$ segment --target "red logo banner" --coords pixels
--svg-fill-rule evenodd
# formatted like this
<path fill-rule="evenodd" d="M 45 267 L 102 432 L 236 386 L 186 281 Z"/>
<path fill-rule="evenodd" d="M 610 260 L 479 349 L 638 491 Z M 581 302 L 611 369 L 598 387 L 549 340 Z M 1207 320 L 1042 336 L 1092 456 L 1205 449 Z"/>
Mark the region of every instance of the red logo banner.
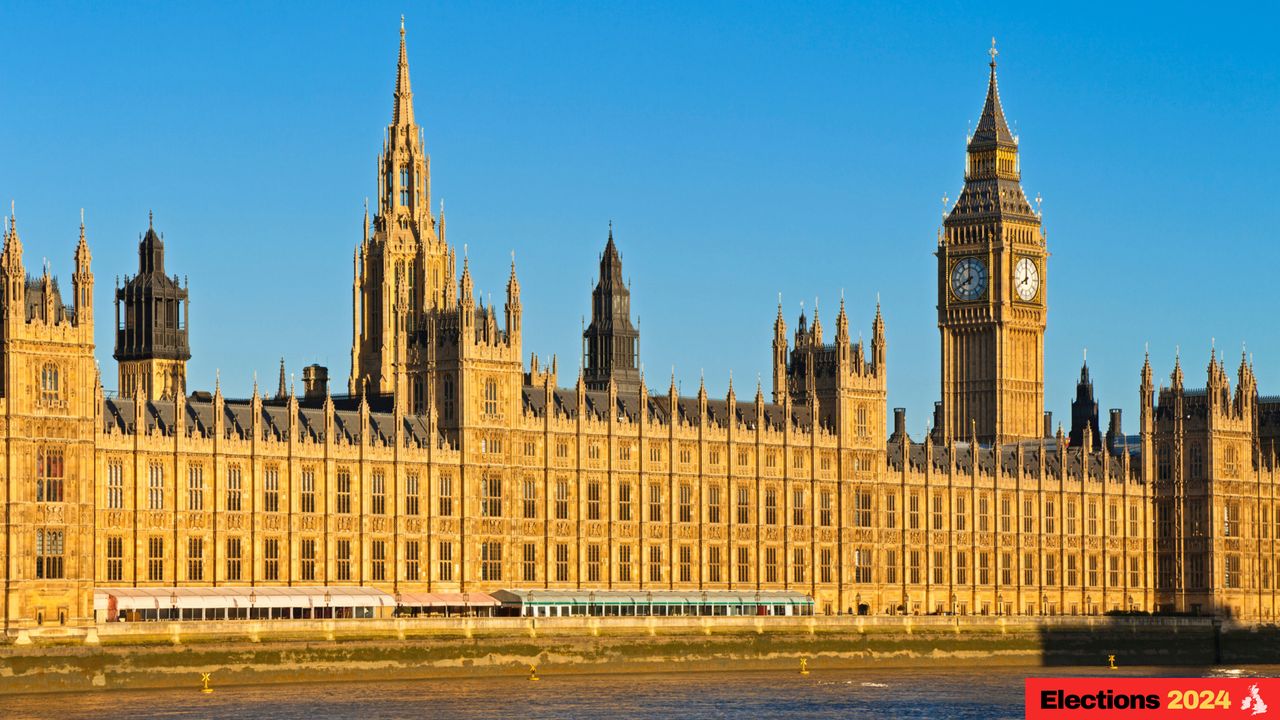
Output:
<path fill-rule="evenodd" d="M 1027 720 L 1191 720 L 1246 719 L 1280 720 L 1280 678 L 1163 678 L 1093 677 L 1089 678 L 1028 678 L 1025 683 L 1025 707 Z"/>

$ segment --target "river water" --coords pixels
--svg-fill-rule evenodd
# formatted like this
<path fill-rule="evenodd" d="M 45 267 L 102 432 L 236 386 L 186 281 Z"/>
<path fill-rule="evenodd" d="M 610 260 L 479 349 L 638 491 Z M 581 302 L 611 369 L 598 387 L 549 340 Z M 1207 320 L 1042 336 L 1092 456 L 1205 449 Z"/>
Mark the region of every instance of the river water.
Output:
<path fill-rule="evenodd" d="M 195 686 L 181 689 L 14 696 L 0 700 L 0 718 L 82 718 L 204 718 L 314 720 L 325 718 L 426 718 L 528 720 L 548 718 L 605 718 L 621 720 L 674 717 L 703 719 L 791 717 L 804 718 L 998 719 L 1023 717 L 1023 682 L 1025 677 L 1111 675 L 1192 677 L 1277 676 L 1280 666 L 1253 666 L 1240 668 L 1125 668 L 1110 673 L 1106 668 L 973 668 L 854 670 L 814 670 L 805 677 L 796 672 L 699 672 L 656 674 L 557 675 L 548 671 L 536 683 L 520 677 L 229 687 L 216 688 L 212 694 L 201 694 Z"/>

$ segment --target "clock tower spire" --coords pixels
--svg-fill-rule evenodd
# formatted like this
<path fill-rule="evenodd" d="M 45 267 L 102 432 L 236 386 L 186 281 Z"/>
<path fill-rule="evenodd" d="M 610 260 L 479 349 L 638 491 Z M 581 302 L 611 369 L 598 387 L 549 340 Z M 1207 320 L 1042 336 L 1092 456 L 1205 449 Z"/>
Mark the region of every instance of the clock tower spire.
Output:
<path fill-rule="evenodd" d="M 1046 261 L 1048 256 L 1038 210 L 1033 210 L 1020 185 L 1019 142 L 1010 131 L 1001 106 L 996 77 L 996 47 L 993 39 L 987 92 L 980 119 L 968 142 L 964 189 L 946 216 L 937 252 L 939 329 L 941 334 L 941 380 L 944 438 L 964 439 L 975 429 L 979 443 L 1001 443 L 1035 438 L 1040 436 L 1043 410 L 1043 338 L 1046 325 Z"/>

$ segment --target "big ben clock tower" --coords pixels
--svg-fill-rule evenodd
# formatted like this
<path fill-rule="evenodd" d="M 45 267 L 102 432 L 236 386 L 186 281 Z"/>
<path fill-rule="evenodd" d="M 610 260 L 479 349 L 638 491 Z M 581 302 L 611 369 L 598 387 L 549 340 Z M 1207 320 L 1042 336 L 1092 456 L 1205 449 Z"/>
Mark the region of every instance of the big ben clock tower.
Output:
<path fill-rule="evenodd" d="M 980 120 L 968 144 L 964 189 L 944 220 L 938 247 L 938 309 L 941 338 L 942 436 L 964 441 L 974 432 L 982 443 L 1003 443 L 1040 437 L 1043 408 L 1043 338 L 1046 325 L 1046 262 L 1048 255 L 1038 213 L 1032 209 L 1021 187 L 1017 138 L 1010 132 L 1001 107 L 996 80 L 996 51 L 993 39 L 988 90 Z"/>

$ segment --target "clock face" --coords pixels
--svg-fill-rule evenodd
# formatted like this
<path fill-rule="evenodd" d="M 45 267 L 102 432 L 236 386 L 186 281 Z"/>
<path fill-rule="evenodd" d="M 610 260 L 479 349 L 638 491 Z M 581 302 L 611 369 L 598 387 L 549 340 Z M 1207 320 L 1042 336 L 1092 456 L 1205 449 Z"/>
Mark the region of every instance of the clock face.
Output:
<path fill-rule="evenodd" d="M 1030 301 L 1034 299 L 1038 291 L 1040 279 L 1038 269 L 1034 261 L 1030 258 L 1022 258 L 1015 266 L 1013 282 L 1016 294 L 1022 301 Z"/>
<path fill-rule="evenodd" d="M 975 257 L 968 257 L 959 261 L 953 266 L 950 279 L 952 291 L 958 299 L 965 301 L 971 301 L 979 299 L 985 294 L 988 282 L 987 269 L 981 260 Z"/>

